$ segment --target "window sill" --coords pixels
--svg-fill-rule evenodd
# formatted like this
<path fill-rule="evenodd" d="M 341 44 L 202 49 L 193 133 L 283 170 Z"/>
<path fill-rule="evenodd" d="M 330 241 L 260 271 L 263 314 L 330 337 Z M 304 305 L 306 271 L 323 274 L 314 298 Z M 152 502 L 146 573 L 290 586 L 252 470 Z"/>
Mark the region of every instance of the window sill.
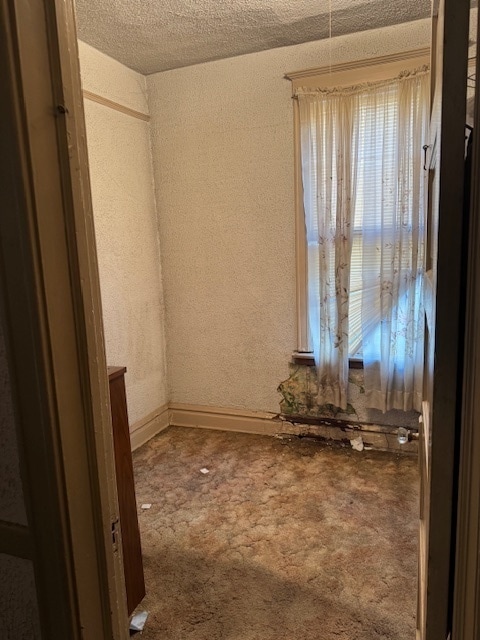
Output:
<path fill-rule="evenodd" d="M 309 366 L 315 366 L 314 358 L 312 352 L 294 352 L 292 355 L 292 362 L 295 364 Z"/>
<path fill-rule="evenodd" d="M 315 362 L 314 360 L 313 353 L 309 352 L 294 352 L 292 355 L 292 361 L 294 364 L 308 366 L 315 366 Z M 349 359 L 349 369 L 363 369 L 363 360 L 358 358 Z"/>

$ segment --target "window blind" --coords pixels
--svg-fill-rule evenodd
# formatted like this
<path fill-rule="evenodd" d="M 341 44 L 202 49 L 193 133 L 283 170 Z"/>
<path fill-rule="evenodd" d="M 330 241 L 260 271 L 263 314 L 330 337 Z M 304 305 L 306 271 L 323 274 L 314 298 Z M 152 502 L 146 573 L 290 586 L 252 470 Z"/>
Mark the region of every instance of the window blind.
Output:
<path fill-rule="evenodd" d="M 382 273 L 382 263 L 386 258 L 381 251 L 372 252 L 363 250 L 371 242 L 377 243 L 379 232 L 384 236 L 383 240 L 387 243 L 389 234 L 395 243 L 395 224 L 412 225 L 412 204 L 403 200 L 403 215 L 399 217 L 397 207 L 398 177 L 403 168 L 398 166 L 397 148 L 399 143 L 400 129 L 397 85 L 387 85 L 359 96 L 357 121 L 359 145 L 355 170 L 357 187 L 355 199 L 350 277 L 350 291 L 348 329 L 349 353 L 350 358 L 362 356 L 362 339 L 366 338 L 365 332 L 374 332 L 381 319 L 380 314 L 366 327 L 364 322 L 362 327 L 362 301 L 365 290 L 363 272 Z M 327 121 L 324 117 L 319 123 L 314 102 L 311 107 L 310 138 L 313 148 L 308 166 L 303 166 L 303 172 L 307 171 L 313 191 L 318 193 L 318 181 L 331 184 L 331 203 L 335 207 L 337 186 L 336 164 L 327 162 L 326 153 L 341 154 L 335 134 L 330 148 L 321 143 L 328 125 L 335 131 L 337 115 L 333 104 Z M 318 267 L 318 222 L 314 219 L 314 232 L 308 240 L 308 279 L 317 288 L 320 271 Z M 402 262 L 408 263 L 412 248 L 411 242 L 406 245 L 403 239 L 403 246 L 398 247 L 399 264 L 394 267 L 402 269 Z M 411 105 L 412 128 L 414 115 L 418 110 L 418 105 Z M 403 175 L 402 179 L 413 183 L 413 175 Z M 383 225 L 379 224 L 378 211 L 383 211 Z M 371 282 L 370 287 L 380 287 L 382 282 Z M 332 175 L 327 176 L 325 172 L 330 165 Z"/>

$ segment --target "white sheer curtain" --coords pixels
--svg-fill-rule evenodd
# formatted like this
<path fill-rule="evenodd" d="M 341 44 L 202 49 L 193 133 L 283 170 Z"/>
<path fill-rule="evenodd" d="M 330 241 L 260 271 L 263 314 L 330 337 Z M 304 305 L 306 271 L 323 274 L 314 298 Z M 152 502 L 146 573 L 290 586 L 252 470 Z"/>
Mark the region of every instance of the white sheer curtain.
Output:
<path fill-rule="evenodd" d="M 358 95 L 341 96 L 333 94 L 298 93 L 301 128 L 301 153 L 307 245 L 309 318 L 313 350 L 318 373 L 318 397 L 320 404 L 331 404 L 344 409 L 347 405 L 348 363 L 348 317 L 353 218 L 355 201 L 358 143 Z"/>
<path fill-rule="evenodd" d="M 387 82 L 330 90 L 298 90 L 300 121 L 302 173 L 308 254 L 308 290 L 309 324 L 319 383 L 319 402 L 345 408 L 347 403 L 348 357 L 360 349 L 364 360 L 365 384 L 368 406 L 382 410 L 420 408 L 422 392 L 423 353 L 423 329 L 424 213 L 422 153 L 428 119 L 429 84 L 427 71 L 421 70 Z"/>
<path fill-rule="evenodd" d="M 403 77 L 392 83 L 361 95 L 360 126 L 363 151 L 358 171 L 359 179 L 358 216 L 362 231 L 362 347 L 365 387 L 368 406 L 385 411 L 390 409 L 421 410 L 423 378 L 424 335 L 423 280 L 425 257 L 425 202 L 422 146 L 426 141 L 430 84 L 426 72 Z"/>

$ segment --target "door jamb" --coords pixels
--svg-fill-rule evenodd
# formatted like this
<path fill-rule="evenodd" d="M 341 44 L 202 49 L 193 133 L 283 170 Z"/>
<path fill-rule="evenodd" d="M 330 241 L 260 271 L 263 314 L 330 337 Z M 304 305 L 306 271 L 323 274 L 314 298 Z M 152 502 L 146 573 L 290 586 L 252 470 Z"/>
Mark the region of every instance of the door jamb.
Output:
<path fill-rule="evenodd" d="M 470 221 L 468 240 L 468 254 L 469 258 L 467 275 L 465 343 L 459 475 L 454 593 L 453 598 L 453 640 L 477 639 L 480 634 L 480 470 L 478 463 L 480 456 L 480 378 L 478 368 L 480 360 L 480 168 L 480 136 L 475 134 L 480 131 L 480 90 L 475 92 L 474 131 L 471 182 Z M 477 46 L 476 65 L 478 70 L 480 62 L 480 50 Z M 480 14 L 477 26 L 480 27 Z"/>
<path fill-rule="evenodd" d="M 3 198 L 0 225 L 1 305 L 5 322 L 8 357 L 15 405 L 22 474 L 43 637 L 53 640 L 94 640 L 103 639 L 126 640 L 129 636 L 120 537 L 112 544 L 111 526 L 118 518 L 109 399 L 99 285 L 73 0 L 32 0 L 28 3 L 0 0 L 0 44 L 5 70 L 0 76 L 1 99 L 0 104 L 0 190 Z M 0 552 L 6 541 L 0 528 Z"/>
<path fill-rule="evenodd" d="M 0 80 L 4 98 L 0 103 L 0 127 L 3 143 L 0 153 L 0 184 L 5 205 L 0 220 L 0 262 L 2 269 L 2 302 L 6 322 L 10 365 L 16 402 L 19 441 L 23 452 L 22 468 L 31 534 L 36 578 L 44 635 L 49 638 L 79 638 L 82 624 L 84 640 L 98 640 L 98 629 L 91 621 L 99 621 L 108 637 L 125 640 L 128 636 L 122 620 L 127 620 L 120 546 L 115 552 L 104 525 L 117 516 L 113 468 L 109 465 L 112 449 L 109 425 L 109 405 L 98 276 L 74 15 L 72 0 L 31 0 L 28 9 L 44 20 L 21 19 L 21 4 L 0 0 L 0 39 L 8 70 Z M 480 184 L 474 184 L 472 196 L 474 231 L 471 235 L 472 262 L 468 287 L 470 303 L 467 309 L 467 358 L 460 475 L 453 639 L 477 638 L 480 627 L 480 563 L 479 559 L 480 477 L 477 461 L 480 455 L 480 380 L 475 370 L 480 353 L 480 327 L 474 302 L 480 299 Z M 24 104 L 43 110 L 56 125 L 49 128 L 49 145 L 55 146 L 58 162 L 49 167 L 59 200 L 47 202 L 35 181 L 39 140 L 34 137 Z M 33 44 L 48 75 L 41 77 L 50 96 L 48 107 L 25 79 L 40 63 L 30 58 Z M 480 138 L 474 142 L 474 176 L 480 170 Z M 53 227 L 61 244 L 53 251 L 48 239 Z M 86 587 L 91 579 L 100 596 L 98 603 Z M 480 132 L 480 107 L 476 94 L 475 126 Z M 60 612 L 63 603 L 65 616 L 53 620 L 52 611 Z M 114 601 L 112 618 L 105 622 L 105 613 Z M 73 530 L 80 517 L 86 518 L 78 531 Z M 88 547 L 94 551 L 88 562 L 84 552 Z M 59 289 L 67 295 L 59 300 Z"/>

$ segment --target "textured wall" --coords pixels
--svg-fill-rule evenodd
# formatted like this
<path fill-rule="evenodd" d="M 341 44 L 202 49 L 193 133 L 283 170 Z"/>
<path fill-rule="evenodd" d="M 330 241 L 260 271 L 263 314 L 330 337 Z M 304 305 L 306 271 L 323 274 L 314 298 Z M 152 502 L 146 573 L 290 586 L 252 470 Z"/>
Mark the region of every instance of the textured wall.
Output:
<path fill-rule="evenodd" d="M 31 561 L 3 554 L 0 554 L 0 627 L 2 640 L 40 640 L 41 636 L 33 567 Z"/>
<path fill-rule="evenodd" d="M 428 46 L 430 30 L 428 20 L 336 38 L 331 41 L 312 42 L 156 74 L 147 77 L 154 153 L 154 165 L 163 262 L 170 392 L 172 401 L 278 412 L 280 398 L 276 387 L 289 376 L 288 363 L 295 345 L 295 283 L 292 107 L 289 82 L 282 78 L 285 72 L 327 64 L 342 62 Z"/>
<path fill-rule="evenodd" d="M 85 104 L 89 158 L 105 330 L 107 358 L 109 365 L 127 365 L 126 385 L 130 424 L 141 419 L 167 401 L 163 295 L 150 143 L 149 124 L 86 99 Z M 84 88 L 139 111 L 147 112 L 145 78 L 83 43 L 80 43 L 82 79 Z"/>
<path fill-rule="evenodd" d="M 148 108 L 145 77 L 83 42 L 78 41 L 82 80 L 84 89 L 94 92 L 143 113 L 148 113 Z"/>

